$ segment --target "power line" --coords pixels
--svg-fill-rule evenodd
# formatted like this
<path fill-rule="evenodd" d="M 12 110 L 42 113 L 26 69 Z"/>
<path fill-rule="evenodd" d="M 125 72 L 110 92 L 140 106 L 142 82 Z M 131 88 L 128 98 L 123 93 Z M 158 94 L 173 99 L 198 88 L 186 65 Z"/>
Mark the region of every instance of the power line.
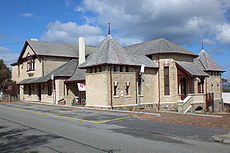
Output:
<path fill-rule="evenodd" d="M 24 43 L 24 41 L 20 42 L 10 43 L 4 43 L 2 44 L 0 43 L 1 46 L 12 45 Z"/>

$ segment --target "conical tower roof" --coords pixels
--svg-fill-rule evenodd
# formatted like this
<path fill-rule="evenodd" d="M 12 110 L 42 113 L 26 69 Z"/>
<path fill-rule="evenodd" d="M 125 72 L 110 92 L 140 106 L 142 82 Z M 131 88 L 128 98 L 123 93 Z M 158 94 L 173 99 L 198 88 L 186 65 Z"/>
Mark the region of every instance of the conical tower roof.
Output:
<path fill-rule="evenodd" d="M 224 72 L 223 71 L 216 63 L 208 54 L 205 50 L 202 50 L 200 53 L 198 58 L 197 59 L 202 65 L 205 71 L 220 71 Z"/>
<path fill-rule="evenodd" d="M 113 39 L 111 35 L 108 35 L 105 40 L 102 41 L 102 42 L 94 52 L 90 55 L 86 61 L 86 62 L 79 66 L 79 68 L 84 68 L 96 66 L 101 65 L 125 65 L 140 66 L 141 64 L 145 64 L 147 68 L 148 67 L 157 67 L 151 60 L 144 56 L 134 57 L 126 52 L 124 48 L 115 40 Z M 139 62 L 142 61 L 144 62 Z"/>

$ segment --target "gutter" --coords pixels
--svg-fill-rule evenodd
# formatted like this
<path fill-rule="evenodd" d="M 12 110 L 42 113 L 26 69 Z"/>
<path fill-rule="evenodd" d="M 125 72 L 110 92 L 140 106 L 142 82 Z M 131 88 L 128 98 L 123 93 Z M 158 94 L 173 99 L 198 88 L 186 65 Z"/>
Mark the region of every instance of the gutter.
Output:
<path fill-rule="evenodd" d="M 113 104 L 112 97 L 113 99 L 112 86 L 112 66 L 110 66 L 110 95 L 111 105 L 111 109 L 113 109 Z"/>
<path fill-rule="evenodd" d="M 160 63 L 158 55 L 157 57 L 159 70 L 158 68 L 158 111 L 160 111 Z"/>

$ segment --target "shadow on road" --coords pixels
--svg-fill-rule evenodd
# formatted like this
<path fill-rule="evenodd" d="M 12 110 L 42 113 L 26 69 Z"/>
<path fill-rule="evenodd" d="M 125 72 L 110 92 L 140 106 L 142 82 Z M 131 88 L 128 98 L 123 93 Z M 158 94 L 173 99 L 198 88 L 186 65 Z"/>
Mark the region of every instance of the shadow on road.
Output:
<path fill-rule="evenodd" d="M 21 153 L 22 152 L 27 152 L 27 151 L 32 149 L 32 148 L 40 146 L 46 144 L 52 140 L 62 138 L 57 136 L 46 134 L 32 134 L 33 130 L 32 128 L 27 128 L 29 127 L 18 129 L 11 129 L 8 127 L 4 126 L 0 126 L 0 152 L 2 153 L 17 152 Z M 36 151 L 30 151 L 30 153 L 36 153 Z"/>

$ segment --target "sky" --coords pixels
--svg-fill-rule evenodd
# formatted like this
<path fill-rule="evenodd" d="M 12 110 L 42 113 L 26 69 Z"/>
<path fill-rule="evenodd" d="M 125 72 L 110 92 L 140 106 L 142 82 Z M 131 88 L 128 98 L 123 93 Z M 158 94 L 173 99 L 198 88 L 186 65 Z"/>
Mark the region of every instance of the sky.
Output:
<path fill-rule="evenodd" d="M 222 76 L 230 81 L 230 0 L 0 0 L 0 59 L 4 59 L 5 63 L 10 67 L 10 63 L 16 62 L 24 44 L 25 40 L 36 39 L 42 41 L 46 41 L 68 43 L 78 43 L 78 37 L 82 36 L 86 38 L 86 44 L 91 45 L 98 46 L 103 39 L 107 36 L 108 22 L 111 22 L 111 34 L 121 45 L 125 46 L 141 42 L 160 38 L 164 38 L 183 47 L 197 54 L 201 51 L 201 42 L 204 42 L 204 48 L 208 54 L 212 57 L 221 68 L 225 70 Z"/>

